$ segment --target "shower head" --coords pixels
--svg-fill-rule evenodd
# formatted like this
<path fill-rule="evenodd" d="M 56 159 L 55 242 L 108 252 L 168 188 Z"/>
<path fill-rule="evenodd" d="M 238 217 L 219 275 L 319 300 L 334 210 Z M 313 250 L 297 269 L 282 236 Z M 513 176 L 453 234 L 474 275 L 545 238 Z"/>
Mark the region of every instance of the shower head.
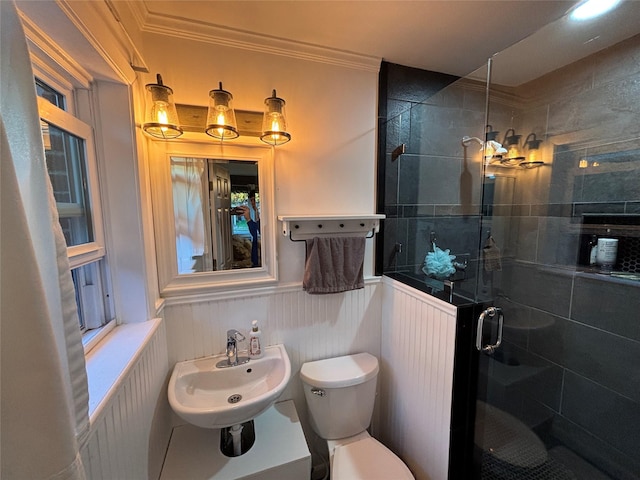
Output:
<path fill-rule="evenodd" d="M 494 140 L 488 140 L 484 143 L 479 137 L 474 137 L 464 136 L 462 139 L 462 145 L 466 148 L 473 142 L 477 142 L 480 146 L 480 150 L 483 151 L 484 150 L 485 157 L 485 161 L 490 162 L 501 159 L 503 155 L 507 153 L 507 149 L 503 147 L 500 143 Z"/>
<path fill-rule="evenodd" d="M 468 147 L 471 142 L 474 141 L 478 143 L 481 147 L 485 144 L 484 143 L 480 138 L 476 137 L 463 136 L 462 140 L 462 144 L 464 147 Z"/>

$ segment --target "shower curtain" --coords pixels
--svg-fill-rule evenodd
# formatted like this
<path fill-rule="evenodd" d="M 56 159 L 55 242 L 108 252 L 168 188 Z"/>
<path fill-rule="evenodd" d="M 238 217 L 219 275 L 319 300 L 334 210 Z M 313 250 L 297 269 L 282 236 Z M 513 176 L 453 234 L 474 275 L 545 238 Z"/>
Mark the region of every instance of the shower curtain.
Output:
<path fill-rule="evenodd" d="M 79 451 L 89 432 L 87 380 L 73 287 L 65 245 L 46 168 L 32 71 L 24 33 L 14 3 L 0 0 L 1 41 L 0 96 L 0 213 L 2 221 L 0 235 L 0 276 L 1 320 L 0 341 L 1 389 L 0 408 L 2 433 L 0 477 L 10 479 L 84 479 L 85 475 Z"/>

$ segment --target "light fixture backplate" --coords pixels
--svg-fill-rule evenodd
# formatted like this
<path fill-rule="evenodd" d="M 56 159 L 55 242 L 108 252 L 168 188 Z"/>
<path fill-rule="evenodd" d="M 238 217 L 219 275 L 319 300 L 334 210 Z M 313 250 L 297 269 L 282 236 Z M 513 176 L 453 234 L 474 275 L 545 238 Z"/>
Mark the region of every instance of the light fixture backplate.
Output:
<path fill-rule="evenodd" d="M 177 113 L 180 120 L 180 125 L 185 132 L 196 132 L 201 133 L 205 131 L 208 109 L 208 107 L 180 104 L 176 104 Z M 262 134 L 262 127 L 263 113 L 259 112 L 235 109 L 235 113 L 239 136 L 245 136 L 260 137 Z"/>

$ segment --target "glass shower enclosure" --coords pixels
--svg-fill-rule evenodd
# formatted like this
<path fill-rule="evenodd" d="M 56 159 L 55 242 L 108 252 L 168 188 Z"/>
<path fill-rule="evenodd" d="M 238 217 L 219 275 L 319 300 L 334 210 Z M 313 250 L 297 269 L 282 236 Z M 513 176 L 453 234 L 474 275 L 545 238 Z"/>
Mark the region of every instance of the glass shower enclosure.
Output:
<path fill-rule="evenodd" d="M 452 479 L 461 472 L 453 464 L 464 458 L 467 473 L 482 479 L 640 479 L 640 229 L 640 10 L 634 2 L 624 2 L 605 18 L 577 26 L 566 16 L 490 59 L 484 67 L 462 79 L 386 64 L 380 77 L 386 111 L 381 122 L 380 211 L 387 215 L 377 259 L 379 272 L 459 306 L 459 323 L 467 322 L 469 337 L 457 339 L 455 375 L 465 381 L 454 383 L 454 416 L 468 418 L 467 438 L 452 425 Z"/>

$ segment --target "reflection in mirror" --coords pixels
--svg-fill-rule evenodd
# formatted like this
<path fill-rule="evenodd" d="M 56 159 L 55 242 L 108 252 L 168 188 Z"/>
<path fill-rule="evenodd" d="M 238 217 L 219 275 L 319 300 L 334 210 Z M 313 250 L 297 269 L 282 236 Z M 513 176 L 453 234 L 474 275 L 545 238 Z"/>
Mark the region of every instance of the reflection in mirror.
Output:
<path fill-rule="evenodd" d="M 200 136 L 195 138 L 171 142 L 150 141 L 150 174 L 159 287 L 162 297 L 216 293 L 246 288 L 262 287 L 277 283 L 276 238 L 274 207 L 274 168 L 273 148 L 245 143 L 230 145 L 211 144 L 208 136 L 203 142 Z M 256 191 L 254 208 L 250 195 Z"/>
<path fill-rule="evenodd" d="M 257 267 L 261 266 L 260 229 L 260 204 L 258 166 L 256 161 L 228 160 L 171 156 L 171 178 L 175 224 L 175 237 L 178 274 L 185 274 Z"/>

